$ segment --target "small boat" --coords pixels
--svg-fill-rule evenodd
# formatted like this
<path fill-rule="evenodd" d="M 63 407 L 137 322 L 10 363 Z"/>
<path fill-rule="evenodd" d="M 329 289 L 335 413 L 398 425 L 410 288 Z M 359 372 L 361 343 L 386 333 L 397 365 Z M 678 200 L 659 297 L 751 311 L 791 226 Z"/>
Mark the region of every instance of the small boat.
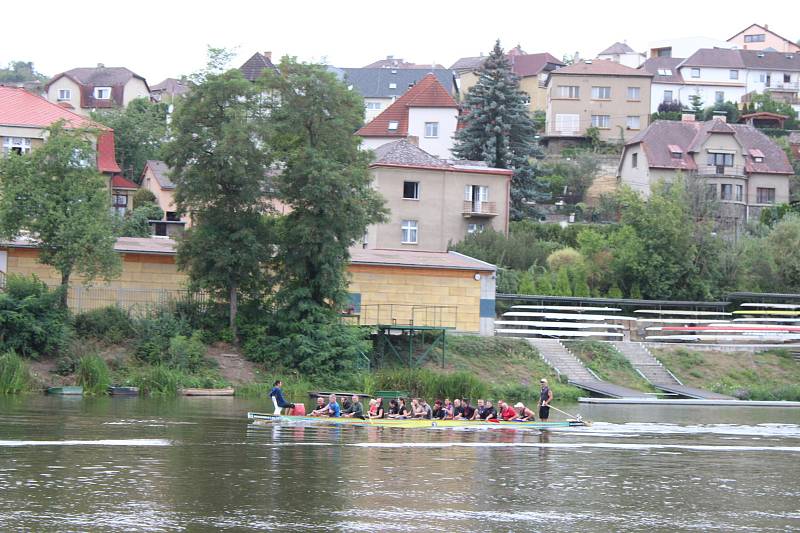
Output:
<path fill-rule="evenodd" d="M 412 419 L 363 419 L 335 417 L 284 416 L 264 413 L 248 412 L 246 417 L 255 423 L 307 423 L 340 426 L 363 427 L 385 427 L 409 429 L 448 428 L 481 428 L 504 429 L 552 429 L 590 426 L 590 422 L 579 419 L 547 422 L 529 421 L 446 420 Z"/>
<path fill-rule="evenodd" d="M 110 386 L 108 389 L 108 394 L 114 396 L 139 396 L 139 387 L 119 386 Z"/>
<path fill-rule="evenodd" d="M 234 388 L 231 387 L 227 388 L 220 388 L 216 389 L 204 388 L 189 388 L 179 389 L 178 394 L 184 396 L 234 396 Z"/>
<path fill-rule="evenodd" d="M 58 387 L 51 387 L 46 390 L 46 393 L 52 395 L 83 395 L 83 386 L 60 386 Z"/>

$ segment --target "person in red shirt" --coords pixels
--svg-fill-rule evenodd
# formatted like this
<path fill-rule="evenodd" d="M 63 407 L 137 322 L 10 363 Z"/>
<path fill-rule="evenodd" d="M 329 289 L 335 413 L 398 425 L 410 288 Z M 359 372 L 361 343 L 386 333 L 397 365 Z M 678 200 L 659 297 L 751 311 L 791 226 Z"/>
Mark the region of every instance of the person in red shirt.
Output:
<path fill-rule="evenodd" d="M 498 401 L 498 418 L 505 420 L 511 420 L 517 417 L 517 412 L 512 407 L 502 400 Z"/>

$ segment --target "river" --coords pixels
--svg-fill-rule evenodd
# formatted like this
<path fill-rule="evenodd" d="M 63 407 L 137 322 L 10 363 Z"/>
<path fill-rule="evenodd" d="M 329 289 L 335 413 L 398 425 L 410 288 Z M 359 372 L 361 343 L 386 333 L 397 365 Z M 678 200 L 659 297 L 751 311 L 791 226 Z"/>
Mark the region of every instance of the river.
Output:
<path fill-rule="evenodd" d="M 800 410 L 771 408 L 661 407 L 574 405 L 567 408 L 595 421 L 592 427 L 547 432 L 496 430 L 329 428 L 305 425 L 247 426 L 246 411 L 267 409 L 264 401 L 223 398 L 187 398 L 167 399 L 107 398 L 90 399 L 32 396 L 0 397 L 0 531 L 205 531 L 228 530 L 328 531 L 676 531 L 800 531 Z"/>

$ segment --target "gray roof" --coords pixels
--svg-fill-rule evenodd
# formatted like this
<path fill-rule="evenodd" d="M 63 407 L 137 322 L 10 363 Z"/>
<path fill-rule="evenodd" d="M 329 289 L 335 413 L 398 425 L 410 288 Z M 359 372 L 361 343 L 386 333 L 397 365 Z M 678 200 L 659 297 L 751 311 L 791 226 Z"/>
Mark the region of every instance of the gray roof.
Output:
<path fill-rule="evenodd" d="M 165 162 L 157 160 L 147 160 L 145 168 L 150 168 L 159 185 L 163 189 L 174 189 L 175 185 L 168 176 L 170 169 Z"/>
<path fill-rule="evenodd" d="M 165 92 L 174 95 L 179 95 L 187 93 L 190 89 L 188 81 L 171 78 L 166 78 L 165 80 L 150 87 L 151 92 Z"/>
<path fill-rule="evenodd" d="M 453 71 L 446 69 L 400 69 L 378 68 L 343 68 L 345 78 L 344 82 L 354 87 L 363 97 L 384 98 L 399 97 L 428 74 L 433 73 L 449 94 L 453 95 L 455 91 Z M 393 83 L 396 88 L 391 89 L 389 85 Z"/>
<path fill-rule="evenodd" d="M 634 54 L 637 52 L 625 43 L 620 42 L 616 42 L 606 49 L 597 55 L 603 55 Z"/>
<path fill-rule="evenodd" d="M 478 56 L 474 57 L 464 57 L 457 60 L 450 68 L 452 70 L 462 71 L 467 70 L 473 70 L 479 68 L 484 61 L 486 60 L 487 56 Z"/>
<path fill-rule="evenodd" d="M 384 164 L 407 165 L 441 168 L 451 168 L 448 163 L 426 152 L 417 146 L 404 139 L 387 143 L 374 149 L 375 159 L 372 164 Z"/>
<path fill-rule="evenodd" d="M 743 64 L 747 67 L 753 69 L 767 70 L 792 71 L 800 71 L 800 53 L 788 53 L 769 51 L 745 50 L 739 50 Z"/>
<path fill-rule="evenodd" d="M 677 68 L 684 59 L 680 58 L 664 57 L 655 57 L 647 59 L 643 65 L 639 67 L 641 69 L 654 75 L 653 79 L 653 83 L 666 83 L 683 84 L 683 78 Z M 671 75 L 661 75 L 657 72 L 664 69 L 671 71 Z"/>
<path fill-rule="evenodd" d="M 350 250 L 350 263 L 355 264 L 366 265 L 397 266 L 413 268 L 430 268 L 492 272 L 496 271 L 496 267 L 491 264 L 453 251 L 445 252 L 422 251 L 405 249 L 401 250 L 395 249 L 365 249 L 356 247 Z"/>
<path fill-rule="evenodd" d="M 145 78 L 124 67 L 113 67 L 97 66 L 99 67 L 81 68 L 76 68 L 68 70 L 56 75 L 48 81 L 47 87 L 60 77 L 66 76 L 72 79 L 80 85 L 93 87 L 100 86 L 124 86 L 131 79 L 135 77 L 140 79 L 146 83 Z"/>
<path fill-rule="evenodd" d="M 239 69 L 245 78 L 251 81 L 255 81 L 263 75 L 264 70 L 270 69 L 276 71 L 278 70 L 267 55 L 257 52 L 247 60 Z"/>
<path fill-rule="evenodd" d="M 702 67 L 731 68 L 736 69 L 745 67 L 740 54 L 740 50 L 715 48 L 707 48 L 698 50 L 683 62 L 680 67 Z"/>

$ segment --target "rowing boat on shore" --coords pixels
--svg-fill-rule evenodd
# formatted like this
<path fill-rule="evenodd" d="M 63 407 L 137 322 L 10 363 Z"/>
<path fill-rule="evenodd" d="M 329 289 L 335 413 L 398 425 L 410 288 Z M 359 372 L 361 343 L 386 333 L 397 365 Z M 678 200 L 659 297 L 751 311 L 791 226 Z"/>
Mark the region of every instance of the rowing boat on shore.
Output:
<path fill-rule="evenodd" d="M 395 419 L 362 419 L 338 417 L 324 417 L 286 416 L 252 412 L 247 412 L 247 418 L 255 423 L 263 424 L 276 423 L 307 423 L 327 425 L 361 427 L 386 427 L 410 429 L 439 428 L 484 428 L 507 429 L 555 429 L 573 427 L 589 426 L 590 422 L 577 419 L 558 421 L 541 422 L 537 421 L 497 421 L 493 422 L 481 420 L 472 421 L 464 420 Z"/>

